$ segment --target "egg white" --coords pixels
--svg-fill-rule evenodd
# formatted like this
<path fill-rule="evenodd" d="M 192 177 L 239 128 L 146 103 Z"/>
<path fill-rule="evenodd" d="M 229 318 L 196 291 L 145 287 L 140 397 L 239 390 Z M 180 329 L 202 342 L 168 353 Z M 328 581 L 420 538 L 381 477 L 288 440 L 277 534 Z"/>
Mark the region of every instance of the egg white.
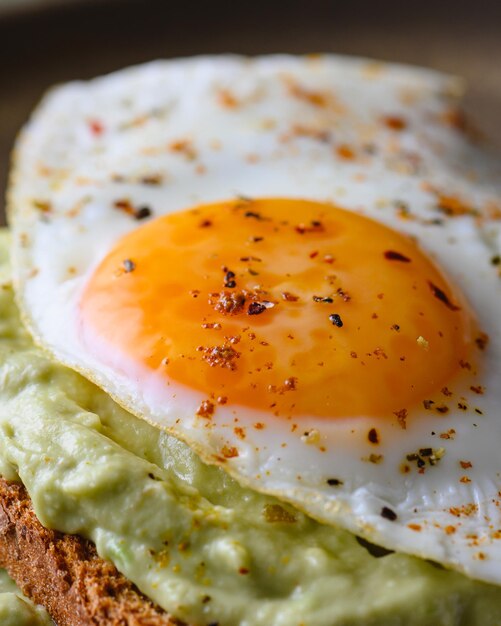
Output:
<path fill-rule="evenodd" d="M 14 272 L 21 309 L 35 337 L 54 357 L 94 380 L 127 409 L 188 442 L 207 462 L 220 463 L 241 482 L 286 500 L 325 522 L 343 526 L 385 547 L 429 558 L 476 578 L 501 584 L 501 519 L 498 493 L 501 487 L 501 385 L 500 279 L 490 260 L 501 251 L 501 230 L 497 220 L 467 214 L 449 218 L 437 212 L 437 191 L 460 197 L 484 217 L 501 196 L 501 161 L 469 143 L 462 133 L 443 122 L 444 111 L 455 104 L 461 85 L 456 79 L 426 70 L 332 56 L 301 58 L 278 56 L 249 59 L 226 56 L 155 62 L 84 83 L 71 83 L 53 90 L 43 101 L 18 140 L 9 201 L 10 219 L 14 232 Z M 78 302 L 84 286 L 99 262 L 122 235 L 142 224 L 114 207 L 117 198 L 128 198 L 133 206 L 147 205 L 158 215 L 240 195 L 254 197 L 297 197 L 330 202 L 367 215 L 412 236 L 464 292 L 481 327 L 490 337 L 478 382 L 487 388 L 485 395 L 463 392 L 468 411 L 450 411 L 445 417 L 425 410 L 411 414 L 405 431 L 394 420 L 376 424 L 382 442 L 376 448 L 366 437 L 375 420 L 365 417 L 329 421 L 305 417 L 295 433 L 288 424 L 239 406 L 220 406 L 210 423 L 195 415 L 204 395 L 172 382 L 169 386 L 101 340 L 97 352 L 89 354 L 78 321 Z M 420 475 L 414 466 L 406 475 L 399 470 L 406 455 L 427 447 L 442 450 L 439 462 Z M 407 128 L 397 133 L 380 122 L 385 115 L 402 116 Z M 335 148 L 346 144 L 356 147 L 356 160 L 336 158 Z M 238 457 L 219 461 L 224 445 L 238 448 Z M 244 442 L 234 435 L 235 419 L 248 430 Z M 328 94 L 328 105 L 319 107 L 314 101 L 313 93 Z M 403 201 L 414 219 L 398 219 Z M 262 432 L 251 427 L 256 421 L 268 424 Z M 473 464 L 466 472 L 459 463 L 466 459 Z M 441 432 L 456 431 L 448 440 L 440 438 Z M 369 461 L 371 454 L 382 455 L 378 463 Z M 157 184 L 143 182 L 154 174 Z M 388 508 L 396 517 L 381 514 Z M 459 482 L 465 474 L 471 482 Z"/>

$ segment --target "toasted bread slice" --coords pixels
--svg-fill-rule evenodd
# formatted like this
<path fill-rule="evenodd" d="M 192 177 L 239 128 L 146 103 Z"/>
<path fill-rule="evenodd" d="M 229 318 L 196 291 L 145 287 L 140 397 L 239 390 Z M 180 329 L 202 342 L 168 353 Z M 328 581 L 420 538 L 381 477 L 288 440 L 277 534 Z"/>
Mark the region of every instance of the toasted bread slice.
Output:
<path fill-rule="evenodd" d="M 110 563 L 99 557 L 93 544 L 78 536 L 63 534 L 43 527 L 34 513 L 29 495 L 22 485 L 0 479 L 0 566 L 5 568 L 26 596 L 46 608 L 58 626 L 179 626 L 180 622 L 171 617 L 147 598 Z"/>

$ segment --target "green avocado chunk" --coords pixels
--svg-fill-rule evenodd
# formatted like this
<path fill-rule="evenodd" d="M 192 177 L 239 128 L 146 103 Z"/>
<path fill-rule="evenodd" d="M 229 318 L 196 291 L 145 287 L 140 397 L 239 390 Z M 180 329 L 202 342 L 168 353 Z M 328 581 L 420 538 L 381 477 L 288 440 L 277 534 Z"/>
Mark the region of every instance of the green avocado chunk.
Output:
<path fill-rule="evenodd" d="M 42 608 L 35 605 L 28 599 L 21 592 L 10 578 L 5 570 L 0 569 L 0 624 L 3 626 L 55 626 L 47 612 Z"/>
<path fill-rule="evenodd" d="M 318 523 L 284 503 L 240 486 L 219 468 L 205 465 L 185 444 L 125 412 L 107 395 L 78 374 L 54 362 L 35 346 L 20 322 L 10 284 L 7 255 L 7 234 L 0 240 L 0 472 L 9 479 L 21 479 L 32 498 L 37 516 L 45 526 L 69 533 L 77 533 L 94 541 L 100 556 L 110 560 L 147 595 L 177 617 L 199 626 L 214 624 L 231 626 L 500 626 L 501 622 L 501 588 L 475 581 L 424 560 L 398 553 L 376 556 L 347 531 Z"/>

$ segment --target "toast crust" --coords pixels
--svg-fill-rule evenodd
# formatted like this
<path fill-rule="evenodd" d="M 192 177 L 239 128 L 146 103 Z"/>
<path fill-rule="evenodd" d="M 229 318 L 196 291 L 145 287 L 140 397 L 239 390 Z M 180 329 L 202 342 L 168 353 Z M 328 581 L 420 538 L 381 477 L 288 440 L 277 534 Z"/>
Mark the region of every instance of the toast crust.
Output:
<path fill-rule="evenodd" d="M 181 622 L 173 618 L 147 598 L 109 562 L 99 557 L 93 543 L 78 536 L 65 534 L 44 528 L 35 515 L 29 495 L 23 486 L 0 478 L 0 566 L 5 568 L 26 596 L 36 603 L 45 607 L 58 626 L 180 626 Z"/>

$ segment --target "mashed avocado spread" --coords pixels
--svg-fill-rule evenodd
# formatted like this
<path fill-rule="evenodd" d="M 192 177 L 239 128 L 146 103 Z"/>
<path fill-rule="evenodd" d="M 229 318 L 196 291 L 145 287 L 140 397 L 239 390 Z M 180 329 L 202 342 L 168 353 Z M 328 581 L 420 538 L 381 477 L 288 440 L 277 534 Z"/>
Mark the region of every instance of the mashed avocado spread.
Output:
<path fill-rule="evenodd" d="M 199 626 L 211 624 L 225 626 L 493 626 L 501 625 L 501 588 L 477 582 L 417 558 L 395 553 L 376 557 L 349 532 L 320 524 L 279 501 L 243 488 L 218 468 L 204 465 L 186 445 L 125 412 L 100 390 L 75 373 L 53 362 L 35 346 L 20 323 L 10 284 L 7 255 L 7 234 L 2 232 L 0 243 L 0 473 L 12 480 L 22 480 L 32 498 L 36 514 L 44 525 L 69 533 L 77 533 L 94 541 L 99 554 L 112 562 L 147 595 L 177 617 Z"/>
<path fill-rule="evenodd" d="M 3 626 L 55 626 L 46 611 L 42 608 L 35 605 L 29 600 L 25 598 L 15 584 L 9 577 L 5 570 L 0 569 L 0 624 Z"/>

